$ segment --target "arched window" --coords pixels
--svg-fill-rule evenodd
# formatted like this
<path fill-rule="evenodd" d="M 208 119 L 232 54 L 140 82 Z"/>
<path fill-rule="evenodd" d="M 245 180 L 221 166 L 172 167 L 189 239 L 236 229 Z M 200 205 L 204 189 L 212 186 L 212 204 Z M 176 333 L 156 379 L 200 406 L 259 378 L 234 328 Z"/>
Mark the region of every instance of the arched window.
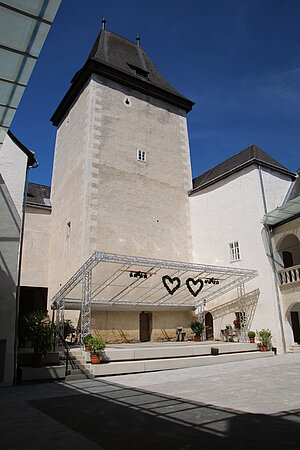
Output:
<path fill-rule="evenodd" d="M 279 244 L 277 251 L 280 257 L 282 262 L 282 266 L 285 268 L 291 267 L 300 264 L 300 242 L 297 236 L 293 234 L 287 234 L 282 240 Z"/>

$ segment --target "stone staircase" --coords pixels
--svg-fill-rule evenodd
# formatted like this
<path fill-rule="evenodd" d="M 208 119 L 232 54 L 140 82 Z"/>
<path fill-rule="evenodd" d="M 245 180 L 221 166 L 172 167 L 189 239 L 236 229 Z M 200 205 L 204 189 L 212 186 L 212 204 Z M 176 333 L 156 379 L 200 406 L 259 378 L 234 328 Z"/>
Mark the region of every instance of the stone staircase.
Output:
<path fill-rule="evenodd" d="M 289 349 L 288 352 L 291 353 L 300 353 L 300 345 L 298 344 L 292 344 Z"/>
<path fill-rule="evenodd" d="M 166 370 L 225 363 L 227 362 L 240 361 L 256 358 L 263 358 L 275 356 L 273 352 L 258 352 L 256 344 L 245 343 L 205 342 L 198 343 L 188 342 L 175 343 L 171 342 L 165 343 L 130 344 L 108 345 L 106 348 L 102 363 L 97 365 L 90 364 L 90 354 L 77 348 L 71 350 L 72 357 L 76 361 L 76 365 L 89 377 L 95 377 Z M 211 355 L 211 346 L 219 347 L 219 355 L 215 356 Z"/>

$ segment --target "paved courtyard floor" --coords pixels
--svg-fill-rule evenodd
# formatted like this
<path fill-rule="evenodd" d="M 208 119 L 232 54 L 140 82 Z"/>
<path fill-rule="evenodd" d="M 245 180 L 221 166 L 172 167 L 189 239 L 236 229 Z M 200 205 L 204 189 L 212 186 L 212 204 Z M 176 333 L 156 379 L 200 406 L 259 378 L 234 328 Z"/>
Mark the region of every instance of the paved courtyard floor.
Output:
<path fill-rule="evenodd" d="M 17 387 L 0 389 L 0 450 L 55 449 L 113 450 L 149 449 L 167 450 L 218 449 L 224 448 L 244 450 L 250 449 L 295 450 L 300 448 L 300 354 L 291 354 L 262 360 L 253 360 L 169 371 L 121 376 L 90 380 L 22 385 Z"/>

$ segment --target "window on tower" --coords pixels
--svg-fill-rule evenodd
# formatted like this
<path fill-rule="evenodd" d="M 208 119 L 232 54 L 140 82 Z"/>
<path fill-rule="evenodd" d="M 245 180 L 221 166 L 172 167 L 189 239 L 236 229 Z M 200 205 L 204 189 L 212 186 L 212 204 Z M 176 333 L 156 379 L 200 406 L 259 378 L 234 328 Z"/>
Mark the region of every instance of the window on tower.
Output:
<path fill-rule="evenodd" d="M 145 164 L 146 160 L 146 153 L 145 151 L 141 149 L 137 149 L 137 160 L 141 162 L 144 162 Z"/>

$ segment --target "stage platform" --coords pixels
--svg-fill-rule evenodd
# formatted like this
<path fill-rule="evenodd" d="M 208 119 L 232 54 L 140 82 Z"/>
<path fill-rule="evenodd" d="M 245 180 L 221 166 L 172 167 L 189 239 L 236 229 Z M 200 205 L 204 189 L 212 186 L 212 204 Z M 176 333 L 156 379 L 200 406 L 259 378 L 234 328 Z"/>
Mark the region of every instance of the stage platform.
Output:
<path fill-rule="evenodd" d="M 90 362 L 90 353 L 77 349 L 72 349 L 71 354 L 80 368 L 89 375 L 93 377 L 155 371 L 162 370 L 168 370 L 199 366 L 205 365 L 218 364 L 226 362 L 247 360 L 255 358 L 262 358 L 274 356 L 274 352 L 259 352 L 256 344 L 235 342 L 207 341 L 197 343 L 190 341 L 186 342 L 153 342 L 130 344 L 110 344 L 106 347 L 102 363 L 98 365 L 92 365 Z M 211 347 L 217 347 L 219 350 L 219 356 L 211 355 Z"/>

